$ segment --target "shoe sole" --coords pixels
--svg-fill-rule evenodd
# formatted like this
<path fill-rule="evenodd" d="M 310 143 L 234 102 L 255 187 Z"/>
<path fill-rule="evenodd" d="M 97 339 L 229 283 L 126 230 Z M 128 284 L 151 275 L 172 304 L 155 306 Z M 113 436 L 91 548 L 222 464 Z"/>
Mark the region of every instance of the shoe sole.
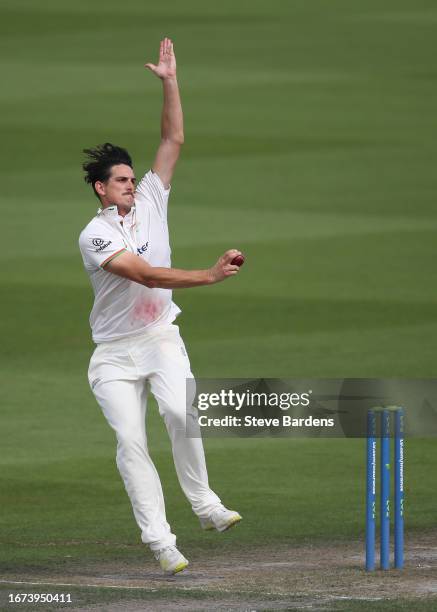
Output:
<path fill-rule="evenodd" d="M 204 525 L 202 525 L 202 529 L 209 531 L 215 530 L 221 532 L 223 532 L 229 529 L 238 523 L 242 520 L 242 517 L 238 515 L 231 519 L 228 524 L 221 528 L 216 528 L 212 522 L 210 522 Z"/>
<path fill-rule="evenodd" d="M 216 529 L 218 530 L 216 531 L 223 532 L 231 528 L 241 521 L 242 519 L 242 517 L 241 516 L 237 516 L 232 519 L 231 520 L 226 526 L 220 529 Z"/>
<path fill-rule="evenodd" d="M 164 570 L 164 572 L 168 575 L 173 575 L 182 571 L 188 567 L 189 563 L 188 561 L 184 562 L 186 561 L 179 563 L 176 567 L 170 570 Z"/>
<path fill-rule="evenodd" d="M 180 572 L 187 568 L 187 566 L 190 564 L 187 562 L 183 562 L 179 564 L 178 564 L 174 570 L 173 570 L 172 574 L 175 574 Z"/>

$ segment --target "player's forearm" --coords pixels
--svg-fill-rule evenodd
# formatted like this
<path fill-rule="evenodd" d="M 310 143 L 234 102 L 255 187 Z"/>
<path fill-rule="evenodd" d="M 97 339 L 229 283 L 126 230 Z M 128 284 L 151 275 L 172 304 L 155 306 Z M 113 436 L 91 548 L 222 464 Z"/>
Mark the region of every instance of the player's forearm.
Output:
<path fill-rule="evenodd" d="M 184 141 L 183 116 L 182 107 L 180 97 L 179 89 L 176 76 L 171 78 L 162 79 L 163 87 L 163 105 L 161 119 L 161 139 L 168 140 L 182 145 Z"/>
<path fill-rule="evenodd" d="M 163 288 L 168 289 L 187 288 L 211 284 L 217 282 L 211 270 L 187 270 L 172 268 L 151 267 L 146 272 L 140 282 L 150 288 Z"/>
<path fill-rule="evenodd" d="M 167 289 L 186 288 L 212 284 L 223 281 L 228 277 L 237 274 L 240 264 L 232 263 L 241 252 L 234 248 L 225 252 L 212 267 L 201 270 L 185 270 L 181 269 L 151 266 L 139 257 L 124 250 L 121 254 L 117 254 L 104 265 L 105 270 L 134 282 L 144 285 L 150 288 L 163 288 Z"/>

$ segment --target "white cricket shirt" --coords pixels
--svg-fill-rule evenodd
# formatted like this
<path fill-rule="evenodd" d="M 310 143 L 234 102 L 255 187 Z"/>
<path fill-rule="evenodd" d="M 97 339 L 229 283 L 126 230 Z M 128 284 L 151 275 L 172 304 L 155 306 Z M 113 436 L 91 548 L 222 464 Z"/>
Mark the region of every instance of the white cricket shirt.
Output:
<path fill-rule="evenodd" d="M 181 311 L 172 301 L 172 291 L 168 289 L 154 288 L 152 289 L 104 270 L 103 266 L 125 250 L 143 258 L 150 266 L 171 268 L 171 252 L 169 241 L 167 218 L 167 206 L 170 189 L 165 189 L 158 175 L 149 170 L 137 186 L 134 205 L 125 217 L 120 216 L 116 205 L 100 210 L 80 234 L 79 245 L 85 268 L 89 275 L 95 296 L 94 303 L 90 316 L 90 322 L 94 343 L 101 343 L 142 333 L 146 328 L 172 322 Z"/>

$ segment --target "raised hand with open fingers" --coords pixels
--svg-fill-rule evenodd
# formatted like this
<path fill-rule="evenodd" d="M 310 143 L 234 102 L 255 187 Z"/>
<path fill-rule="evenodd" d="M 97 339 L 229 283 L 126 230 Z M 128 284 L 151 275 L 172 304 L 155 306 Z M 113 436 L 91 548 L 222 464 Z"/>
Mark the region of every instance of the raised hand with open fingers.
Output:
<path fill-rule="evenodd" d="M 172 40 L 168 38 L 164 38 L 160 43 L 159 60 L 157 65 L 150 63 L 145 64 L 145 67 L 154 73 L 158 77 L 162 79 L 172 78 L 176 78 L 176 60 L 173 48 L 173 44 Z"/>

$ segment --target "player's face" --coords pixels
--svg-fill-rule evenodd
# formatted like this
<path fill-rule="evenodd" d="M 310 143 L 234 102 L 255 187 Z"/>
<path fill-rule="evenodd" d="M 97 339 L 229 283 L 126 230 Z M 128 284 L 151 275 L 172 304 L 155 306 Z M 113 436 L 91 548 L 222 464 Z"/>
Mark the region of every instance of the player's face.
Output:
<path fill-rule="evenodd" d="M 134 203 L 134 196 L 136 180 L 132 168 L 124 164 L 112 165 L 110 177 L 105 183 L 101 183 L 103 191 L 104 203 L 111 205 L 114 204 L 116 205 L 130 208 Z"/>

